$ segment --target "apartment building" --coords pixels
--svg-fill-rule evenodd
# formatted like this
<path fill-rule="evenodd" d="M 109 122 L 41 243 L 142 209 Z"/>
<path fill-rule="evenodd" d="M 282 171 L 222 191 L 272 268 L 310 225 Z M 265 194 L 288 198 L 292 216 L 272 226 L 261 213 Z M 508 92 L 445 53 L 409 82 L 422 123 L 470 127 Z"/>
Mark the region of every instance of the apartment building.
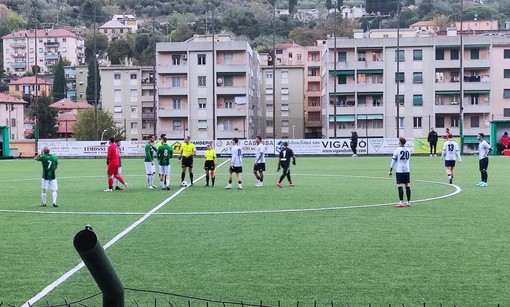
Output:
<path fill-rule="evenodd" d="M 113 114 L 117 127 L 126 129 L 126 140 L 138 140 L 147 139 L 149 135 L 156 132 L 155 127 L 156 119 L 154 110 L 156 105 L 154 93 L 155 81 L 152 67 L 125 65 L 113 65 L 111 66 L 100 67 L 101 87 L 101 101 L 102 109 Z"/>
<path fill-rule="evenodd" d="M 35 95 L 39 96 L 44 95 L 48 96 L 51 95 L 52 84 L 46 80 L 40 77 L 32 76 L 27 77 L 23 77 L 16 80 L 11 81 L 8 85 L 9 89 L 9 94 L 13 96 L 21 98 L 26 95 L 35 96 Z"/>
<path fill-rule="evenodd" d="M 58 132 L 58 137 L 67 139 L 74 137 L 73 127 L 77 121 L 77 117 L 79 112 L 86 109 L 92 108 L 94 107 L 85 101 L 76 102 L 67 98 L 64 98 L 50 105 L 50 107 L 58 110 L 57 120 Z"/>
<path fill-rule="evenodd" d="M 504 108 L 510 104 L 510 88 L 504 80 L 510 77 L 510 38 L 485 36 L 463 36 L 461 46 L 461 37 L 457 35 L 426 37 L 401 37 L 397 48 L 396 29 L 394 34 L 383 35 L 379 30 L 375 38 L 368 35 L 352 39 L 337 38 L 337 47 L 335 51 L 333 39 L 327 42 L 327 69 L 323 75 L 327 83 L 327 93 L 323 100 L 330 100 L 329 104 L 323 105 L 323 121 L 329 121 L 329 125 L 324 125 L 324 135 L 331 138 L 335 134 L 341 137 L 348 137 L 351 130 L 358 130 L 358 134 L 373 137 L 395 137 L 399 135 L 409 137 L 425 137 L 433 126 L 438 132 L 447 127 L 455 135 L 460 135 L 462 122 L 462 133 L 468 148 L 473 146 L 478 132 L 490 133 L 489 122 L 494 119 L 508 119 L 510 115 L 510 108 Z M 336 60 L 336 70 L 332 69 Z"/>
<path fill-rule="evenodd" d="M 169 139 L 181 139 L 186 135 L 190 135 L 192 139 L 209 139 L 253 138 L 260 129 L 254 115 L 257 111 L 259 96 L 260 65 L 258 56 L 245 41 L 233 41 L 229 35 L 214 35 L 214 41 L 212 35 L 197 35 L 185 42 L 165 43 L 158 43 L 156 49 L 158 104 L 157 116 L 159 133 L 166 133 Z"/>
<path fill-rule="evenodd" d="M 50 72 L 53 67 L 58 61 L 60 56 L 70 61 L 72 65 L 77 65 L 84 64 L 84 39 L 65 29 L 38 29 L 36 30 L 22 30 L 3 36 L 3 63 L 5 71 L 12 74 L 22 75 L 28 72 L 32 72 L 32 67 L 38 65 L 41 72 Z"/>
<path fill-rule="evenodd" d="M 24 108 L 27 103 L 23 100 L 10 95 L 5 93 L 0 93 L 0 125 L 3 126 L 9 127 L 9 139 L 24 139 Z"/>
<path fill-rule="evenodd" d="M 66 98 L 73 101 L 86 101 L 86 94 L 88 71 L 88 65 L 80 65 L 78 66 L 68 66 L 64 67 L 64 71 L 66 82 Z"/>

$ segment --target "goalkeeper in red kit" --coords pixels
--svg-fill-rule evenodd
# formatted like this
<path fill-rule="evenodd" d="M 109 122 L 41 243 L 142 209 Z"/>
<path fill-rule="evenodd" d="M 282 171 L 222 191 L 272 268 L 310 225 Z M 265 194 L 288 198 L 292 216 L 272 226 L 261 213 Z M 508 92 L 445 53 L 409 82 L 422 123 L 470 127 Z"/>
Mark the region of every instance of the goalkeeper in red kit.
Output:
<path fill-rule="evenodd" d="M 125 182 L 123 178 L 119 175 L 120 159 L 120 155 L 118 146 L 117 146 L 114 138 L 113 137 L 109 139 L 109 145 L 107 153 L 107 166 L 108 184 L 108 188 L 104 192 L 113 192 L 113 184 L 114 178 L 124 185 L 125 189 L 128 190 L 128 186 Z"/>

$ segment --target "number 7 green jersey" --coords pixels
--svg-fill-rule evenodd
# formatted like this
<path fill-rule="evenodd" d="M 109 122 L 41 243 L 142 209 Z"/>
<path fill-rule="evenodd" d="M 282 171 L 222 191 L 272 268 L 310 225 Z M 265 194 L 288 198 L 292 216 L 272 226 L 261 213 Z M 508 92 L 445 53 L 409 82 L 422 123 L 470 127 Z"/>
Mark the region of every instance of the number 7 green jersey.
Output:
<path fill-rule="evenodd" d="M 36 161 L 41 161 L 43 170 L 42 178 L 46 180 L 52 180 L 56 179 L 56 171 L 58 164 L 58 162 L 57 157 L 51 154 L 45 154 L 38 157 Z"/>

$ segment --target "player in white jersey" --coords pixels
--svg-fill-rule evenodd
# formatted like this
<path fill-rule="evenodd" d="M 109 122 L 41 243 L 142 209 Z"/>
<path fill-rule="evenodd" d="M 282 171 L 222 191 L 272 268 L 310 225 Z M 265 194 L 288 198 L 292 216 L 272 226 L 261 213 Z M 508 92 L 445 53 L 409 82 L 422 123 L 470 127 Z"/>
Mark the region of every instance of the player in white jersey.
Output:
<path fill-rule="evenodd" d="M 487 182 L 488 176 L 487 171 L 489 163 L 489 161 L 488 157 L 492 150 L 492 147 L 484 140 L 484 136 L 486 136 L 482 133 L 477 134 L 477 138 L 479 142 L 479 148 L 478 146 L 479 154 L 479 168 L 481 175 L 481 182 L 476 185 L 482 187 L 486 187 L 488 186 Z"/>
<path fill-rule="evenodd" d="M 405 137 L 399 137 L 399 147 L 395 150 L 393 154 L 392 159 L 390 166 L 389 176 L 391 177 L 393 169 L 395 166 L 397 189 L 398 189 L 399 203 L 395 206 L 400 208 L 405 207 L 410 207 L 411 205 L 410 201 L 411 197 L 410 178 L 410 161 L 411 153 L 409 149 L 405 147 L 406 141 Z M 404 188 L 405 187 L 407 200 L 405 203 L 403 199 L 404 193 Z"/>
<path fill-rule="evenodd" d="M 263 187 L 263 180 L 264 178 L 263 173 L 265 170 L 265 146 L 261 143 L 262 139 L 261 136 L 256 136 L 256 140 L 255 140 L 257 145 L 255 149 L 255 159 L 253 171 L 256 178 L 257 178 L 257 182 L 256 187 Z"/>
<path fill-rule="evenodd" d="M 241 176 L 242 170 L 242 154 L 243 156 L 242 150 L 238 143 L 239 143 L 238 139 L 233 137 L 232 141 L 231 154 L 231 165 L 229 171 L 229 182 L 225 189 L 232 189 L 232 174 L 235 172 L 238 180 L 238 187 L 237 189 L 241 190 L 242 188 L 242 180 Z"/>
<path fill-rule="evenodd" d="M 442 151 L 441 160 L 445 160 L 445 168 L 450 184 L 452 184 L 454 176 L 454 171 L 456 160 L 462 163 L 462 159 L 460 153 L 459 146 L 453 139 L 450 133 L 447 137 L 447 141 L 444 143 Z"/>

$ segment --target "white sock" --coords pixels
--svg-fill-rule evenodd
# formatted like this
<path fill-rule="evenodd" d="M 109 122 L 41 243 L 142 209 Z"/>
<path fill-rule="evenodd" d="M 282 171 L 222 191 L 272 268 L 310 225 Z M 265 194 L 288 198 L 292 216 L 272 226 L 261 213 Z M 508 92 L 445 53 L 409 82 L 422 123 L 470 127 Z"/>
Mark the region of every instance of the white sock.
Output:
<path fill-rule="evenodd" d="M 47 200 L 47 196 L 46 192 L 42 192 L 41 195 L 43 205 L 44 203 L 45 205 Z"/>
<path fill-rule="evenodd" d="M 57 202 L 57 191 L 53 191 L 52 194 L 53 204 L 56 204 Z"/>

